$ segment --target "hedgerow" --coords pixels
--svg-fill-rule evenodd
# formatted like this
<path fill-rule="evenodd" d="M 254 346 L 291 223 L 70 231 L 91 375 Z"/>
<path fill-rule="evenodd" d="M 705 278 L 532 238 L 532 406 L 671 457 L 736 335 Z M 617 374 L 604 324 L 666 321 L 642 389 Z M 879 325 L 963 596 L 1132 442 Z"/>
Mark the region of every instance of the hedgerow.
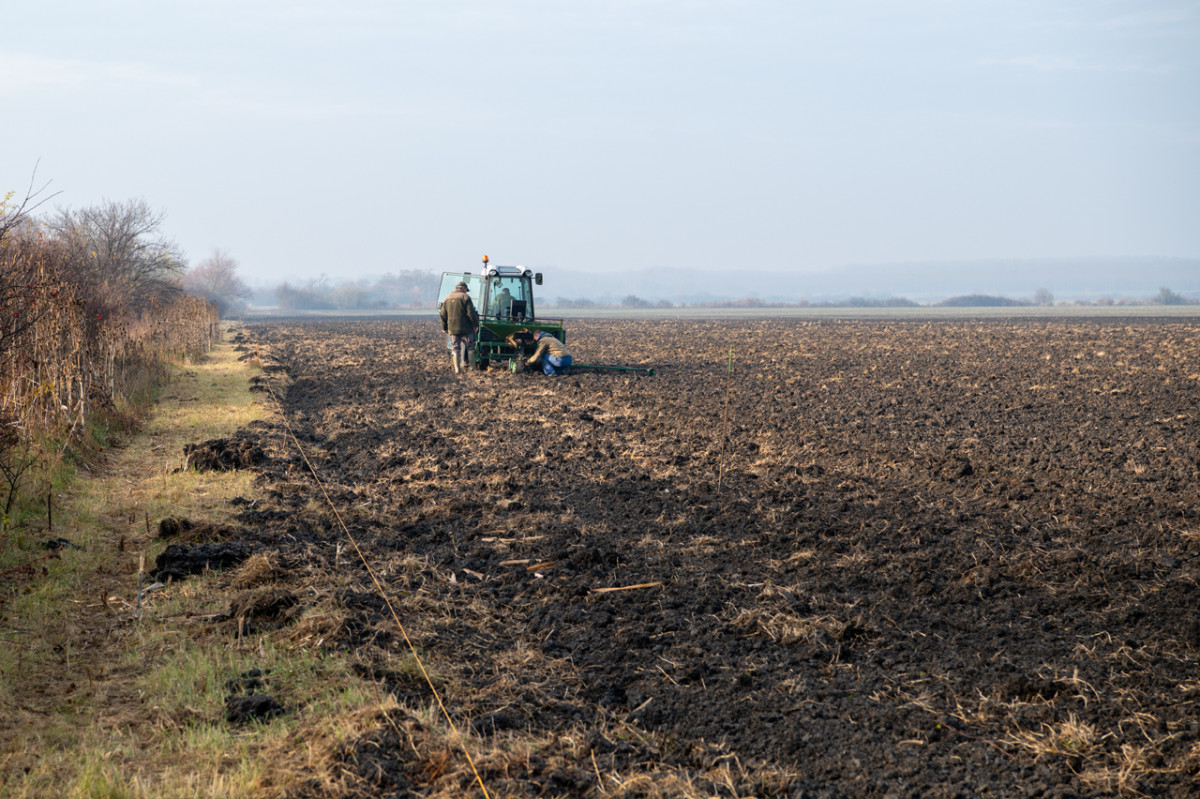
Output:
<path fill-rule="evenodd" d="M 170 364 L 207 352 L 220 335 L 216 305 L 184 293 L 178 283 L 183 264 L 170 245 L 156 237 L 159 218 L 149 215 L 143 203 L 111 204 L 75 214 L 64 213 L 53 223 L 40 222 L 12 203 L 10 194 L 0 205 L 0 504 L 3 526 L 11 524 L 24 499 L 43 496 L 60 465 L 102 444 L 115 431 L 137 422 L 154 385 L 162 380 Z"/>

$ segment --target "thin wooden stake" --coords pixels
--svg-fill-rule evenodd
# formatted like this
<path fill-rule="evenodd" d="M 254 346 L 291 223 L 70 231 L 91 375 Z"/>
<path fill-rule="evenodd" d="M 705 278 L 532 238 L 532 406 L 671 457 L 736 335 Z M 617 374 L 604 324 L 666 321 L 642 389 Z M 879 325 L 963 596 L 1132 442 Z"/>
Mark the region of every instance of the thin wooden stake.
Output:
<path fill-rule="evenodd" d="M 719 468 L 717 488 L 718 499 L 720 497 L 723 477 L 723 471 L 725 463 L 725 452 L 726 442 L 728 435 L 728 418 L 730 387 L 733 370 L 732 366 L 733 362 L 733 347 L 731 344 L 729 352 L 729 357 L 724 405 L 723 424 L 719 463 Z"/>
<path fill-rule="evenodd" d="M 137 583 L 136 608 L 140 615 L 142 599 L 142 591 L 143 577 L 145 565 L 145 552 L 139 553 Z"/>

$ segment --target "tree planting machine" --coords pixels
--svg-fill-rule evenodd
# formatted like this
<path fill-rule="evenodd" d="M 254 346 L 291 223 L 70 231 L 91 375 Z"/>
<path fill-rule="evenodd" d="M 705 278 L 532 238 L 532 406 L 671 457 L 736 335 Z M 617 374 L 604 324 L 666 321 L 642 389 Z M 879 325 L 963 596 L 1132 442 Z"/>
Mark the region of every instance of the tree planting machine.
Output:
<path fill-rule="evenodd" d="M 485 254 L 482 268 L 478 273 L 462 272 L 446 272 L 442 274 L 438 297 L 438 307 L 460 281 L 466 284 L 480 318 L 475 354 L 477 368 L 501 367 L 515 373 L 525 368 L 525 362 L 535 348 L 532 339 L 537 331 L 545 331 L 567 345 L 566 332 L 563 320 L 536 316 L 533 287 L 543 285 L 543 275 L 521 266 L 494 266 Z M 566 369 L 567 373 L 590 371 L 621 371 L 655 375 L 654 368 L 607 365 L 591 365 L 574 363 Z"/>

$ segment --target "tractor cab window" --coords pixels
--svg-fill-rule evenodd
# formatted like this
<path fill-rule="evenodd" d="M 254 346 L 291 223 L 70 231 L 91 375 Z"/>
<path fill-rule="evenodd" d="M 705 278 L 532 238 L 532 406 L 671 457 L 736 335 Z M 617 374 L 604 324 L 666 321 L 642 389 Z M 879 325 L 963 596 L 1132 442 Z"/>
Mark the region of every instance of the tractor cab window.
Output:
<path fill-rule="evenodd" d="M 532 305 L 527 288 L 529 280 L 520 277 L 498 276 L 488 278 L 488 300 L 487 315 L 498 318 L 520 320 L 532 316 Z"/>
<path fill-rule="evenodd" d="M 474 303 L 479 303 L 481 299 L 483 280 L 479 275 L 464 273 L 443 273 L 438 295 L 438 308 L 440 309 L 442 303 L 459 282 L 465 282 L 468 286 L 468 292 Z"/>

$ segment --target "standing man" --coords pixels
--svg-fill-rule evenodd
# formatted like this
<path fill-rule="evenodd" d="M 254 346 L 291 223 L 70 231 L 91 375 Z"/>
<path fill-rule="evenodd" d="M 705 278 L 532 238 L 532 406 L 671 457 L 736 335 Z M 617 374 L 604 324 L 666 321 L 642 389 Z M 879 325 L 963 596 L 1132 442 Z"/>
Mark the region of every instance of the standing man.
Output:
<path fill-rule="evenodd" d="M 534 353 L 526 362 L 527 366 L 536 366 L 540 362 L 544 373 L 549 376 L 562 374 L 567 367 L 571 366 L 573 359 L 572 354 L 561 341 L 547 332 L 538 330 L 534 338 L 538 346 Z"/>
<path fill-rule="evenodd" d="M 440 314 L 444 332 L 448 334 L 454 369 L 456 375 L 469 365 L 475 366 L 475 347 L 477 330 L 479 322 L 478 314 L 468 293 L 468 285 L 460 281 L 442 303 Z"/>

